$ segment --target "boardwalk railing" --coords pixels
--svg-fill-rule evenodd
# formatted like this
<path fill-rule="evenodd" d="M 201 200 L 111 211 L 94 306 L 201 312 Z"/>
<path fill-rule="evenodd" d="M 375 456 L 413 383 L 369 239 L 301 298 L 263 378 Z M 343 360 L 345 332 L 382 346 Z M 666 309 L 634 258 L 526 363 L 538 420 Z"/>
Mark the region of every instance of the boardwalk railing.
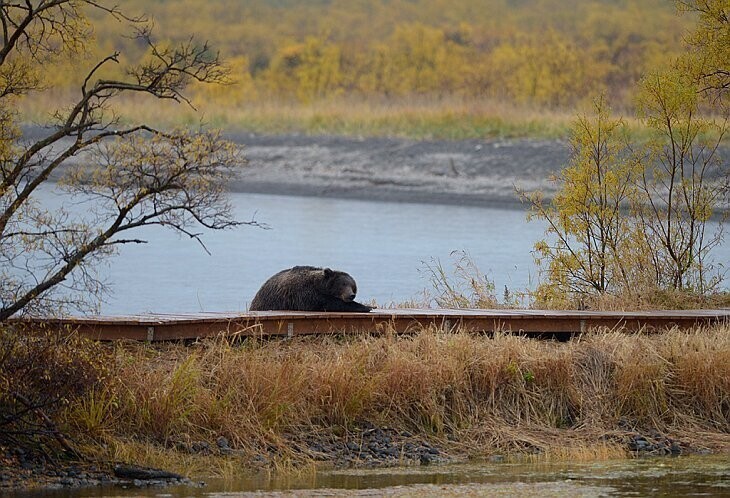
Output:
<path fill-rule="evenodd" d="M 713 310 L 618 312 L 521 310 L 501 309 L 495 310 L 473 309 L 376 309 L 369 313 L 275 312 L 170 314 L 149 314 L 122 316 L 105 316 L 11 319 L 10 323 L 16 327 L 50 327 L 74 330 L 83 335 L 98 340 L 127 339 L 145 341 L 186 340 L 215 336 L 222 334 L 259 337 L 313 334 L 347 334 L 367 332 L 378 333 L 390 330 L 399 333 L 415 331 L 423 327 L 434 326 L 448 330 L 460 329 L 473 332 L 486 333 L 499 331 L 530 336 L 546 336 L 564 338 L 600 327 L 630 331 L 648 330 L 655 331 L 675 327 L 684 328 L 730 322 L 730 308 Z"/>

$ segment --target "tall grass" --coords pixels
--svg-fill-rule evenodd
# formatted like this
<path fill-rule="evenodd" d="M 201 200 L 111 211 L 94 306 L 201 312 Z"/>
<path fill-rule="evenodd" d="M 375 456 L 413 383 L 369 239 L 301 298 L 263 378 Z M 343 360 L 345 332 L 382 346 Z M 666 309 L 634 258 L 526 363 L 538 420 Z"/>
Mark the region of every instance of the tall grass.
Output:
<path fill-rule="evenodd" d="M 307 458 L 298 442 L 302 434 L 344 437 L 363 422 L 405 430 L 440 441 L 445 447 L 473 455 L 507 452 L 557 458 L 597 458 L 622 454 L 627 425 L 640 429 L 655 429 L 697 444 L 730 448 L 730 326 L 684 331 L 673 330 L 661 335 L 629 335 L 604 330 L 567 343 L 544 342 L 506 335 L 487 337 L 430 328 L 408 337 L 391 334 L 345 338 L 298 338 L 286 341 L 232 343 L 224 339 L 203 341 L 193 346 L 171 345 L 152 346 L 124 345 L 115 347 L 114 383 L 105 391 L 94 391 L 95 403 L 79 402 L 67 409 L 68 428 L 77 437 L 90 443 L 101 457 L 129 457 L 155 464 L 167 453 L 169 464 L 185 472 L 195 468 L 189 457 L 174 449 L 179 442 L 212 441 L 224 435 L 248 462 L 261 453 L 277 463 L 306 464 Z M 99 410 L 104 410 L 105 428 L 99 429 Z M 705 434 L 700 442 L 693 439 L 698 432 Z"/>
<path fill-rule="evenodd" d="M 265 99 L 234 104 L 202 98 L 193 98 L 194 109 L 186 105 L 158 101 L 138 96 L 121 97 L 114 110 L 125 122 L 144 122 L 158 126 L 200 125 L 201 120 L 207 124 L 230 131 L 247 131 L 272 134 L 280 133 L 331 134 L 350 136 L 394 136 L 418 139 L 464 139 L 502 137 L 522 137 L 555 138 L 566 136 L 572 119 L 571 110 L 559 111 L 538 109 L 485 99 L 434 98 L 363 99 L 342 97 L 318 101 L 308 104 L 293 101 Z M 49 120 L 50 111 L 71 103 L 73 97 L 59 90 L 23 100 L 19 106 L 25 123 L 43 123 Z"/>

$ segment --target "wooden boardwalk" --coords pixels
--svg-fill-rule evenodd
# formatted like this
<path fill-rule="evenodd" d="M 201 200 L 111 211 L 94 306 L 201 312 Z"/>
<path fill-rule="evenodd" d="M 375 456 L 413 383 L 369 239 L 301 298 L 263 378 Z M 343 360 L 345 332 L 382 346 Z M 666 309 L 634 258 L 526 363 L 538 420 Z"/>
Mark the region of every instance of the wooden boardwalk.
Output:
<path fill-rule="evenodd" d="M 618 328 L 629 331 L 647 330 L 657 331 L 675 327 L 683 328 L 720 323 L 730 323 L 730 308 L 713 310 L 618 312 L 518 310 L 506 309 L 489 310 L 479 309 L 377 309 L 369 313 L 274 312 L 168 314 L 148 314 L 124 316 L 96 316 L 47 319 L 11 319 L 11 323 L 17 327 L 30 326 L 34 328 L 41 326 L 74 330 L 87 337 L 102 340 L 126 339 L 144 341 L 187 340 L 215 336 L 222 333 L 233 336 L 251 336 L 260 337 L 323 334 L 379 333 L 390 330 L 400 333 L 407 333 L 425 326 L 434 326 L 449 330 L 461 329 L 479 333 L 501 331 L 529 336 L 566 338 L 597 327 Z"/>

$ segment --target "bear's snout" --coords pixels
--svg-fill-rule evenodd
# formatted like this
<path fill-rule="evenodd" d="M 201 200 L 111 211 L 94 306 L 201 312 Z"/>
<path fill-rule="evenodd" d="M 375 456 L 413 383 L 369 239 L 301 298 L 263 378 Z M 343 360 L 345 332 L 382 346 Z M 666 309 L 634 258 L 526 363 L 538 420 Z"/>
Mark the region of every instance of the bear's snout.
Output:
<path fill-rule="evenodd" d="M 353 293 L 348 296 L 346 296 L 345 301 L 349 301 L 350 302 L 355 300 L 356 294 Z"/>

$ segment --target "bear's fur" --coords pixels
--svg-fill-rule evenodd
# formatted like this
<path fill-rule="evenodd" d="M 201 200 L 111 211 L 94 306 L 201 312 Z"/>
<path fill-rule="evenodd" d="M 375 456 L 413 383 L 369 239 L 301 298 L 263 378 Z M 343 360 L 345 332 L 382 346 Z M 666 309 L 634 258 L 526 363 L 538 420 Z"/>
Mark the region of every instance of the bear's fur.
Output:
<path fill-rule="evenodd" d="M 369 312 L 372 308 L 354 301 L 357 289 L 354 279 L 347 273 L 326 268 L 321 268 L 309 266 L 297 266 L 279 272 L 267 280 L 258 291 L 251 303 L 250 311 L 283 310 L 310 311 L 355 312 Z"/>

